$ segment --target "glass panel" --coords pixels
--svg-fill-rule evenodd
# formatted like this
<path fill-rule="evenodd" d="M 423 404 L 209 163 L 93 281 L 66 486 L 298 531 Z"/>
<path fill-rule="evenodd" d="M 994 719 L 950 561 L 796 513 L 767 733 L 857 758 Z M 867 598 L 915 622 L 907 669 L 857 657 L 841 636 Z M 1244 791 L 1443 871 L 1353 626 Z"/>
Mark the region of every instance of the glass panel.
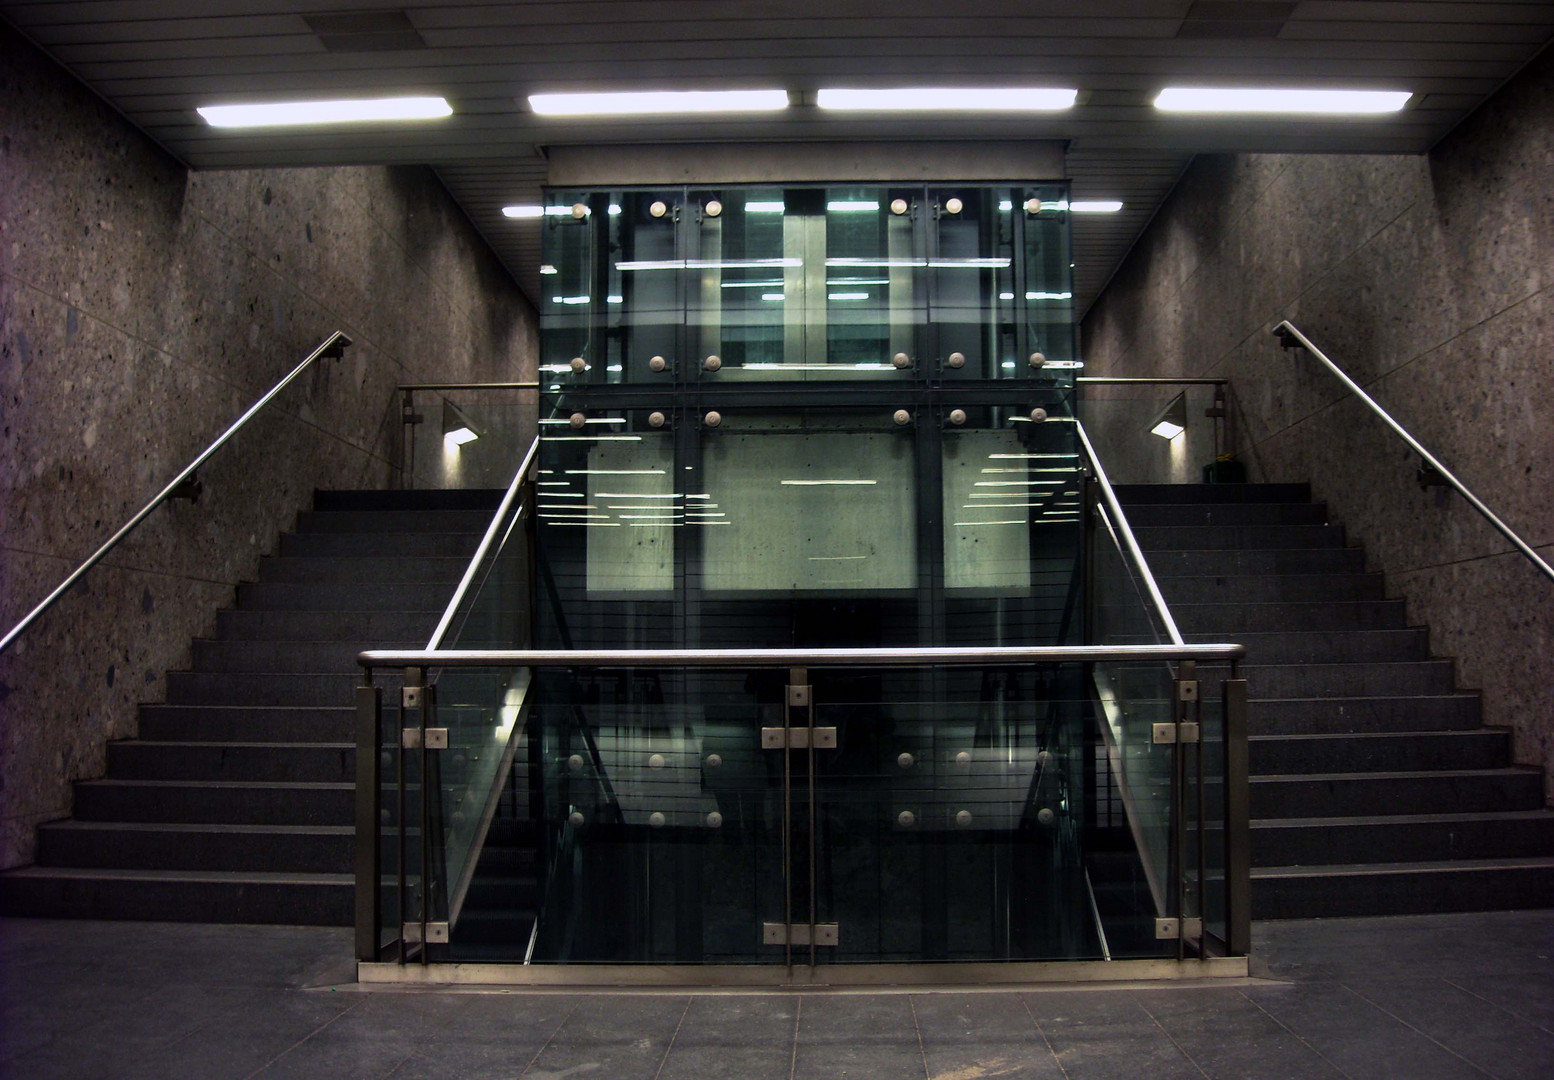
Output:
<path fill-rule="evenodd" d="M 453 391 L 413 391 L 412 414 L 418 420 L 404 425 L 404 457 L 407 467 L 401 478 L 401 487 L 421 489 L 505 489 L 536 434 L 537 401 L 534 390 L 468 388 Z"/>
<path fill-rule="evenodd" d="M 1068 398 L 1046 396 L 1047 421 L 1032 422 L 1026 408 L 973 407 L 961 410 L 966 420 L 948 426 L 941 436 L 942 458 L 941 512 L 948 633 L 946 643 L 1049 644 L 1079 643 L 1082 638 L 1083 602 L 1078 571 L 1082 529 L 1082 492 L 1075 427 L 1067 418 Z"/>
<path fill-rule="evenodd" d="M 1218 419 L 1204 415 L 1215 407 L 1215 387 L 1210 385 L 1084 384 L 1081 389 L 1080 415 L 1113 484 L 1211 483 L 1209 468 L 1221 454 L 1232 454 L 1236 445 L 1229 434 L 1230 415 Z M 1180 418 L 1184 430 L 1173 437 L 1152 433 L 1163 413 L 1179 395 L 1184 401 L 1172 419 Z M 1222 472 L 1212 480 L 1218 482 L 1236 478 Z M 1167 435 L 1175 428 L 1165 427 L 1159 429 Z M 1244 481 L 1244 466 L 1238 476 Z"/>
<path fill-rule="evenodd" d="M 761 924 L 785 919 L 782 857 L 784 810 L 781 756 L 760 750 L 760 727 L 781 723 L 782 680 L 764 673 L 651 671 L 591 672 L 552 670 L 541 672 L 531 730 L 542 743 L 543 837 L 553 860 L 533 959 L 553 963 L 784 962 L 783 949 L 762 945 Z"/>

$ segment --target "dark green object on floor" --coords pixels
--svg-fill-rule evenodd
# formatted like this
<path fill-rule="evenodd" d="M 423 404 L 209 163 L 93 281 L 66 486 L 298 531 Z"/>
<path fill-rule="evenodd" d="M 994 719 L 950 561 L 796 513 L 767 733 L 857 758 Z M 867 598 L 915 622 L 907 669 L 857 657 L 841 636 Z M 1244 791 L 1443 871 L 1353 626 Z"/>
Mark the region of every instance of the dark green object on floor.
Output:
<path fill-rule="evenodd" d="M 1248 482 L 1245 464 L 1229 455 L 1223 455 L 1202 468 L 1202 481 L 1207 484 L 1240 484 Z"/>

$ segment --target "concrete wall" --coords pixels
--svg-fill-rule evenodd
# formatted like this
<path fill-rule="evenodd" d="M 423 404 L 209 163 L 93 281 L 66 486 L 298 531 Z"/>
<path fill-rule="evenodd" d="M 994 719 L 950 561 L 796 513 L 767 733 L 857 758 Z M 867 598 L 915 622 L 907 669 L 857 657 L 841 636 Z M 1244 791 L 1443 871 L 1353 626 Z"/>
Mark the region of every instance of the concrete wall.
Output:
<path fill-rule="evenodd" d="M 1554 106 L 1554 53 L 1545 53 L 1427 156 L 1212 156 L 1197 159 L 1083 324 L 1087 375 L 1225 375 L 1233 380 L 1240 443 L 1254 480 L 1307 481 L 1387 578 L 1390 593 L 1406 597 L 1413 622 L 1430 625 L 1434 653 L 1458 659 L 1460 686 L 1483 688 L 1488 722 L 1516 727 L 1518 760 L 1554 767 L 1554 588 L 1454 493 L 1420 491 L 1408 449 L 1309 356 L 1281 350 L 1268 330 L 1283 317 L 1299 326 L 1546 557 L 1554 559 Z M 1185 460 L 1172 476 L 1166 444 L 1128 423 L 1097 424 L 1099 447 L 1122 473 L 1149 479 L 1188 479 L 1202 462 Z"/>
<path fill-rule="evenodd" d="M 337 327 L 357 341 L 341 362 L 321 361 L 211 464 L 200 503 L 166 505 L 0 660 L 0 866 L 28 861 L 37 823 L 70 813 L 70 780 L 102 774 L 106 740 L 135 734 L 137 702 L 161 699 L 165 669 L 188 666 L 190 637 L 212 630 L 214 615 L 320 487 L 375 487 L 388 483 L 401 440 L 392 387 L 401 381 L 533 378 L 537 351 L 533 311 L 443 188 L 428 170 L 375 168 L 189 173 L 13 32 L 0 25 L 0 625 L 8 628 L 252 402 Z"/>

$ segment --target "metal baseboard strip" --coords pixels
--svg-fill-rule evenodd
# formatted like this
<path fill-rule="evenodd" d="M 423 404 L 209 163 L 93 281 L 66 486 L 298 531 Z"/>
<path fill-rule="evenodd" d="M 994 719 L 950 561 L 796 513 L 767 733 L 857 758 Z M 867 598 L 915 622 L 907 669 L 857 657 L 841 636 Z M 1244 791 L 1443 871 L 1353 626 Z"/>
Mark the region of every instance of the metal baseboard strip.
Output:
<path fill-rule="evenodd" d="M 1168 983 L 1250 977 L 1247 957 L 1213 957 L 1199 960 L 1153 959 L 983 963 L 905 964 L 840 964 L 815 967 L 772 965 L 587 965 L 456 963 L 405 965 L 389 962 L 361 962 L 357 969 L 358 982 L 367 988 L 378 986 L 506 987 L 611 992 L 623 989 L 797 991 L 840 989 L 902 990 L 959 988 L 1015 990 L 1023 987 L 1117 983 Z"/>

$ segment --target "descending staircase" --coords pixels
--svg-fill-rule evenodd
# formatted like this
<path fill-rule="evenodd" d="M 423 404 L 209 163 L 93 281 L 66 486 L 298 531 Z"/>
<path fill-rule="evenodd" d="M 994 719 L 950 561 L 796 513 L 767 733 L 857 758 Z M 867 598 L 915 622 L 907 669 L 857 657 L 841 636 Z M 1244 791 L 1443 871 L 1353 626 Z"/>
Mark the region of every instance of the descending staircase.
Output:
<path fill-rule="evenodd" d="M 1311 502 L 1306 484 L 1122 486 L 1117 493 L 1184 637 L 1191 642 L 1232 641 L 1246 644 L 1249 693 L 1254 918 L 1283 918 L 1504 909 L 1554 905 L 1554 814 L 1545 807 L 1542 770 L 1513 766 L 1509 729 L 1482 727 L 1478 694 L 1457 689 L 1452 661 L 1430 656 L 1427 628 L 1407 626 L 1403 600 L 1386 598 L 1382 574 L 1366 572 L 1361 548 L 1346 546 L 1342 527 L 1329 522 L 1325 505 Z M 1205 696 L 1214 696 L 1226 669 L 1205 668 Z"/>
<path fill-rule="evenodd" d="M 167 673 L 167 703 L 141 706 L 138 738 L 109 744 L 107 777 L 75 784 L 74 817 L 40 827 L 36 865 L 0 874 L 0 912 L 12 915 L 223 922 L 348 925 L 353 917 L 354 688 L 361 678 L 354 658 L 361 649 L 424 646 L 500 499 L 501 492 L 478 491 L 316 492 L 314 511 L 301 513 L 296 533 L 282 534 L 277 555 L 263 559 L 258 581 L 238 586 L 236 607 L 217 616 L 216 637 L 193 642 L 193 671 Z"/>

